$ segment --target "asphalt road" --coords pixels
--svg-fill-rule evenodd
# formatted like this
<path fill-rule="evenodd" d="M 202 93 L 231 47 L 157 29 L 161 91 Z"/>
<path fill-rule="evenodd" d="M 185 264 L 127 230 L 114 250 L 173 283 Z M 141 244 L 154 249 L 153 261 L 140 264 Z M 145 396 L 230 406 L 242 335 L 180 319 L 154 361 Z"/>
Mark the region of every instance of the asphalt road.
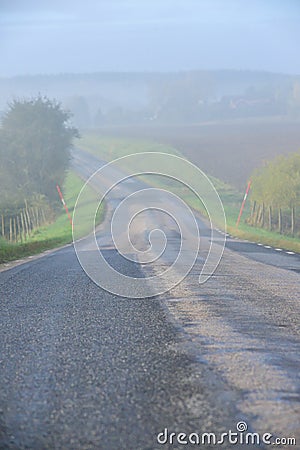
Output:
<path fill-rule="evenodd" d="M 138 299 L 119 297 L 100 288 L 86 275 L 79 263 L 72 245 L 0 273 L 0 340 L 1 344 L 0 413 L 0 449 L 137 449 L 182 448 L 180 444 L 162 445 L 157 442 L 157 435 L 166 428 L 171 432 L 197 433 L 214 432 L 219 436 L 230 429 L 235 430 L 238 421 L 244 420 L 251 431 L 282 437 L 298 437 L 298 446 L 276 446 L 276 448 L 299 448 L 300 399 L 299 328 L 299 256 L 228 238 L 223 258 L 214 276 L 204 285 L 198 285 L 199 271 L 209 247 L 209 235 L 203 222 L 197 217 L 204 238 L 203 249 L 191 273 L 180 285 L 159 297 Z M 165 257 L 150 267 L 119 257 L 112 244 L 108 219 L 99 230 L 98 241 L 108 262 L 130 277 L 140 278 L 159 273 L 169 262 L 178 249 L 178 238 L 170 226 L 170 221 L 155 216 L 172 240 Z M 85 179 L 101 164 L 94 157 L 76 153 L 73 165 Z M 153 216 L 145 214 L 135 227 L 136 245 L 143 245 L 144 231 L 153 227 Z M 111 214 L 124 195 L 141 184 L 128 182 L 111 196 L 109 210 Z M 205 445 L 201 448 L 244 448 L 243 444 L 227 445 Z M 106 187 L 112 181 L 107 179 L 100 182 Z M 195 448 L 190 444 L 184 448 Z"/>

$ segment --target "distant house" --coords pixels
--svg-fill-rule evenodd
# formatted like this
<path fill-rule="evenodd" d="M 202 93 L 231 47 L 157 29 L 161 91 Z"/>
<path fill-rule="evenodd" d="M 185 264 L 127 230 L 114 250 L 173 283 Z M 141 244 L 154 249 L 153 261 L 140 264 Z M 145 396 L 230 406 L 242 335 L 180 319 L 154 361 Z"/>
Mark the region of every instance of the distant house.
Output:
<path fill-rule="evenodd" d="M 237 97 L 232 97 L 234 98 L 230 98 L 229 104 L 231 109 L 245 108 L 252 107 L 270 105 L 271 103 L 271 99 L 269 98 L 257 98 Z"/>

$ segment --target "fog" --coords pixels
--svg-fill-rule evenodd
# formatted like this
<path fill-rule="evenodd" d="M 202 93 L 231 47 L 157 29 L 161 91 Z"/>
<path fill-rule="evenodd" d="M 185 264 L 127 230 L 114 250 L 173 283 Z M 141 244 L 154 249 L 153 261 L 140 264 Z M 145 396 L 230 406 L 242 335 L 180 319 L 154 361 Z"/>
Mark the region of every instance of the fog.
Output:
<path fill-rule="evenodd" d="M 41 1 L 2 0 L 0 4 L 0 118 L 12 100 L 46 95 L 61 102 L 62 106 L 73 113 L 73 122 L 81 131 L 98 128 L 103 134 L 146 138 L 174 145 L 209 173 L 242 187 L 253 169 L 276 154 L 299 150 L 300 84 L 299 44 L 300 40 L 300 4 L 298 0 L 264 2 L 256 0 L 249 2 L 234 0 L 159 0 Z"/>
<path fill-rule="evenodd" d="M 214 69 L 247 69 L 300 74 L 299 46 L 300 38 L 299 20 L 300 16 L 300 4 L 298 0 L 276 0 L 265 2 L 254 0 L 247 2 L 236 0 L 133 0 L 43 1 L 1 0 L 0 5 L 0 43 L 1 63 L 0 76 L 12 76 L 21 74 L 114 71 L 170 71 Z"/>
<path fill-rule="evenodd" d="M 268 444 L 282 448 L 300 448 L 299 309 L 300 235 L 300 0 L 0 0 L 0 391 L 0 449 L 153 449 L 165 444 L 165 448 L 193 448 L 235 448 L 250 444 L 252 448 L 267 448 Z"/>

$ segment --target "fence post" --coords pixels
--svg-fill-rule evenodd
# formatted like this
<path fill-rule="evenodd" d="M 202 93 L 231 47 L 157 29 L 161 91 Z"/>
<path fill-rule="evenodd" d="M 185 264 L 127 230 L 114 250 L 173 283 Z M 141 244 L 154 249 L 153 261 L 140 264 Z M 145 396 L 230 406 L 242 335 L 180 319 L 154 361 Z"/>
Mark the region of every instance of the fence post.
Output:
<path fill-rule="evenodd" d="M 21 243 L 22 241 L 22 234 L 21 230 L 20 219 L 19 215 L 17 215 L 17 220 L 18 234 L 18 238 L 19 236 Z"/>
<path fill-rule="evenodd" d="M 295 230 L 295 208 L 296 207 L 292 206 L 291 211 L 291 230 L 292 236 L 294 236 Z"/>
<path fill-rule="evenodd" d="M 1 220 L 1 227 L 2 237 L 5 238 L 5 225 L 4 216 L 2 213 Z"/>
<path fill-rule="evenodd" d="M 9 225 L 9 241 L 12 242 L 12 219 L 10 216 Z"/>

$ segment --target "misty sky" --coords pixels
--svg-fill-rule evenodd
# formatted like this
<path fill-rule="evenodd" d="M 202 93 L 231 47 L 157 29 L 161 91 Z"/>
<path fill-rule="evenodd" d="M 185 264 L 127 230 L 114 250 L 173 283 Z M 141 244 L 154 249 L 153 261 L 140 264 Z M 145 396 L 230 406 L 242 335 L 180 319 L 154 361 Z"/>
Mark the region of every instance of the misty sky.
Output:
<path fill-rule="evenodd" d="M 0 76 L 41 73 L 112 71 L 159 71 L 201 69 L 247 69 L 300 74 L 300 0 L 116 0 L 34 0 L 0 0 Z"/>

